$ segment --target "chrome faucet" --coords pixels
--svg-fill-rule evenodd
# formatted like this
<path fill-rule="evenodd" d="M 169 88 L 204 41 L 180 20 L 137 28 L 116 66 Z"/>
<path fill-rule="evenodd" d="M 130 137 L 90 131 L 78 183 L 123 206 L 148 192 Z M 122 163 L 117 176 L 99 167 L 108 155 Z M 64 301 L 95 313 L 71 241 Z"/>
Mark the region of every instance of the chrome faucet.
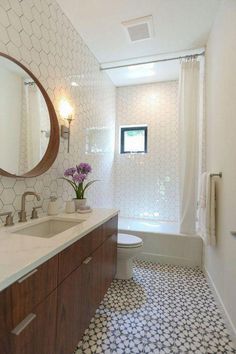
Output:
<path fill-rule="evenodd" d="M 19 213 L 18 212 L 19 218 L 19 222 L 25 222 L 27 221 L 25 208 L 26 198 L 27 195 L 34 195 L 37 199 L 39 201 L 41 200 L 40 196 L 36 193 L 32 191 L 28 191 L 24 193 L 23 193 L 21 201 L 21 209 Z"/>

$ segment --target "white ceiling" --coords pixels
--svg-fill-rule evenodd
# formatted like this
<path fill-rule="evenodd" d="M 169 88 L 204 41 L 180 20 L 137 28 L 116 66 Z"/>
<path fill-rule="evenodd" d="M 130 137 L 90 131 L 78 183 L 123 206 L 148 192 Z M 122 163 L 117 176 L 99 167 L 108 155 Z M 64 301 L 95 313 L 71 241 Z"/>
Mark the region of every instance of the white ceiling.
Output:
<path fill-rule="evenodd" d="M 169 81 L 178 80 L 179 76 L 180 66 L 180 59 L 174 60 L 172 59 L 177 58 L 187 55 L 191 55 L 198 54 L 204 52 L 205 48 L 198 48 L 200 49 L 173 53 L 167 56 L 163 55 L 152 56 L 148 57 L 149 63 L 145 64 L 137 64 L 146 61 L 142 58 L 136 59 L 119 62 L 115 62 L 108 64 L 101 64 L 101 68 L 106 68 L 106 72 L 116 87 L 150 83 L 157 82 Z M 202 60 L 203 56 L 199 56 L 199 60 Z M 107 69 L 110 67 L 114 67 L 114 69 Z M 172 60 L 165 61 L 167 58 Z M 159 60 L 159 62 L 155 62 L 155 60 Z M 121 67 L 118 66 L 122 63 Z"/>
<path fill-rule="evenodd" d="M 179 61 L 171 61 L 167 62 L 159 63 L 154 63 L 142 65 L 133 66 L 115 69 L 106 71 L 115 86 L 119 87 L 120 86 L 125 86 L 142 84 L 156 82 L 177 80 L 179 71 Z"/>
<path fill-rule="evenodd" d="M 221 0 L 85 0 L 57 0 L 59 4 L 71 21 L 95 56 L 101 64 L 110 63 L 126 60 L 185 51 L 203 47 L 205 46 L 209 33 Z M 120 24 L 124 21 L 152 14 L 154 27 L 154 37 L 146 40 L 130 43 L 125 28 Z M 127 79 L 129 73 L 128 69 L 116 69 L 116 73 L 112 76 L 120 76 L 119 85 L 122 85 L 122 76 Z M 168 63 L 160 65 L 159 69 L 167 73 L 176 67 L 176 62 L 170 62 L 173 64 Z M 133 80 L 134 83 L 138 80 L 129 79 L 129 83 Z M 165 79 L 165 75 L 161 77 Z"/>

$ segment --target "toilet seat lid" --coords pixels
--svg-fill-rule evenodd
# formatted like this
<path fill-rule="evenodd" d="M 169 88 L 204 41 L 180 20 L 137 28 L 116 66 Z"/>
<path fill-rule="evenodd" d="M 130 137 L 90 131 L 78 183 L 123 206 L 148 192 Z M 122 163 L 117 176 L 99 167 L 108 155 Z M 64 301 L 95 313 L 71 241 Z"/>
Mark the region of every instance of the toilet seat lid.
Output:
<path fill-rule="evenodd" d="M 118 233 L 118 247 L 137 247 L 142 245 L 143 243 L 142 239 L 138 237 L 133 235 L 125 234 Z"/>

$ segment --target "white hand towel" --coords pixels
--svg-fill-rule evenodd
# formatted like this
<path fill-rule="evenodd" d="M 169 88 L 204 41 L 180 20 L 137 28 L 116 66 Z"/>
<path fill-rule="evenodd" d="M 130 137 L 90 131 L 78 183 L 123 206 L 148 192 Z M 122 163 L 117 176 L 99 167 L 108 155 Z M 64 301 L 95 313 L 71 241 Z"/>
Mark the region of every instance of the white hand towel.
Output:
<path fill-rule="evenodd" d="M 204 173 L 201 177 L 201 182 L 199 200 L 199 230 L 201 237 L 205 240 L 206 244 L 213 246 L 216 244 L 216 229 L 215 224 L 216 196 L 215 189 L 216 191 L 215 181 L 214 177 L 211 177 L 209 173 Z"/>
<path fill-rule="evenodd" d="M 206 221 L 206 199 L 207 173 L 203 173 L 200 178 L 200 184 L 198 200 L 198 221 L 197 219 L 198 227 L 198 231 L 202 238 L 203 236 L 204 233 Z"/>

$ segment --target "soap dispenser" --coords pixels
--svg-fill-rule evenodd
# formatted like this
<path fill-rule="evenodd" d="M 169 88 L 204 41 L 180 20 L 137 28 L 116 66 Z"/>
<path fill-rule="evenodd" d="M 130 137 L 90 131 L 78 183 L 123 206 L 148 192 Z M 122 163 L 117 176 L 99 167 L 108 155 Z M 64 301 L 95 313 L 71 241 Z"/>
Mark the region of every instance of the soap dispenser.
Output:
<path fill-rule="evenodd" d="M 51 196 L 50 199 L 48 206 L 48 215 L 53 216 L 53 215 L 57 215 L 59 212 L 57 197 L 53 196 Z"/>

